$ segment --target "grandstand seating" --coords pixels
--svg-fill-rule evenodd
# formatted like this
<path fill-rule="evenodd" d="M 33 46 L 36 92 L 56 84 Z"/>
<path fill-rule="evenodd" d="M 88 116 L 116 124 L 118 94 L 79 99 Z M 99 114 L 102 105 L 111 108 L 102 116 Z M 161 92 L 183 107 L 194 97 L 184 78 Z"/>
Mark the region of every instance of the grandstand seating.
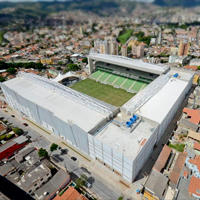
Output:
<path fill-rule="evenodd" d="M 118 77 L 117 75 L 111 74 L 112 75 L 108 78 L 107 83 L 111 85 L 114 83 L 114 80 L 115 82 Z"/>
<path fill-rule="evenodd" d="M 111 73 L 103 72 L 102 73 L 101 77 L 99 77 L 98 81 L 103 82 L 107 79 L 110 74 Z"/>
<path fill-rule="evenodd" d="M 145 83 L 137 81 L 132 87 L 131 90 L 133 90 L 137 92 L 142 89 L 145 88 L 143 87 L 147 85 L 148 84 L 145 85 Z"/>
<path fill-rule="evenodd" d="M 96 79 L 102 74 L 101 71 L 97 71 L 91 75 L 91 78 Z"/>
<path fill-rule="evenodd" d="M 91 74 L 90 78 L 91 78 L 99 82 L 111 85 L 115 87 L 120 88 L 127 90 L 127 91 L 132 93 L 136 93 L 145 87 L 146 87 L 148 80 L 144 80 L 144 82 L 139 80 L 136 80 L 124 77 L 107 72 L 106 72 L 102 70 L 97 70 L 97 71 L 92 74 Z"/>
<path fill-rule="evenodd" d="M 126 80 L 126 78 L 119 76 L 117 80 L 115 81 L 114 86 L 119 87 L 123 84 L 122 83 Z"/>
<path fill-rule="evenodd" d="M 127 90 L 131 88 L 131 87 L 136 81 L 132 79 L 127 79 L 123 85 L 122 88 L 126 89 Z"/>

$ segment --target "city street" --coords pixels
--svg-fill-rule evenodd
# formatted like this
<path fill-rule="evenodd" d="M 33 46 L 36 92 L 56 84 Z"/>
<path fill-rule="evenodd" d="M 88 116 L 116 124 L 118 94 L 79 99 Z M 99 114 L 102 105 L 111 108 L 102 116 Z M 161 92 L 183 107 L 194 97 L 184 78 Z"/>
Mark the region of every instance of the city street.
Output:
<path fill-rule="evenodd" d="M 50 143 L 51 142 L 46 139 L 47 138 L 42 137 L 39 133 L 34 130 L 29 126 L 24 126 L 22 122 L 15 117 L 13 117 L 9 114 L 1 110 L 0 113 L 0 117 L 4 117 L 4 119 L 8 121 L 8 122 L 14 124 L 12 125 L 20 128 L 24 130 L 24 131 L 28 131 L 28 134 L 27 135 L 31 136 L 31 140 L 33 141 L 33 146 L 37 147 L 38 148 L 49 148 Z"/>
<path fill-rule="evenodd" d="M 94 183 L 93 181 L 92 186 L 90 189 L 92 193 L 98 194 L 99 197 L 101 197 L 101 199 L 107 199 L 111 200 L 116 199 L 120 196 L 120 193 L 115 192 L 114 189 L 109 189 L 107 185 L 104 184 L 104 181 L 97 177 L 89 171 L 89 173 L 76 166 L 79 166 L 79 161 L 73 161 L 68 154 L 64 155 L 60 155 L 60 150 L 56 150 L 56 151 L 52 153 L 52 155 L 56 155 L 63 159 L 63 160 L 55 164 L 63 165 L 61 166 L 65 167 L 71 174 L 71 172 L 75 174 L 75 175 L 79 177 L 83 174 L 85 174 L 89 179 L 90 177 L 94 178 Z"/>

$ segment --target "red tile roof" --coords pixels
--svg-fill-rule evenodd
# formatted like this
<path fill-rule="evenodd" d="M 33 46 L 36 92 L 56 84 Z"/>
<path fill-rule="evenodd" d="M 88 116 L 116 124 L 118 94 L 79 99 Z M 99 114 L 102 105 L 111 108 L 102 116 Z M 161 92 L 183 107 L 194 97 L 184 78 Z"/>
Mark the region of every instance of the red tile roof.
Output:
<path fill-rule="evenodd" d="M 193 176 L 192 177 L 190 181 L 189 188 L 188 186 L 188 191 L 190 195 L 194 194 L 200 197 L 200 179 Z"/>
<path fill-rule="evenodd" d="M 5 130 L 6 130 L 6 127 L 2 124 L 0 122 L 0 133 Z"/>
<path fill-rule="evenodd" d="M 162 150 L 155 164 L 154 165 L 153 169 L 158 170 L 156 171 L 162 172 L 160 171 L 164 168 L 169 157 L 171 152 L 172 152 L 172 150 L 169 146 L 165 145 Z"/>
<path fill-rule="evenodd" d="M 195 156 L 195 158 L 194 159 L 190 159 L 189 162 L 194 165 L 196 165 L 200 172 L 200 156 Z"/>
<path fill-rule="evenodd" d="M 200 151 L 200 143 L 196 142 L 195 142 L 193 146 L 194 149 Z"/>
<path fill-rule="evenodd" d="M 169 178 L 172 183 L 177 184 L 179 179 L 180 175 L 181 172 L 183 167 L 184 167 L 185 159 L 186 161 L 187 153 L 185 152 L 181 153 L 180 152 L 176 161 L 173 169 L 170 174 Z"/>
<path fill-rule="evenodd" d="M 184 108 L 183 111 L 185 113 L 189 116 L 191 117 L 190 122 L 194 123 L 194 124 L 198 125 L 200 121 L 200 110 L 196 110 L 188 108 Z"/>
<path fill-rule="evenodd" d="M 84 196 L 79 193 L 75 188 L 70 186 L 61 196 L 57 195 L 54 199 L 55 200 L 87 200 Z"/>
<path fill-rule="evenodd" d="M 24 70 L 28 73 L 32 73 L 38 75 L 40 73 L 38 71 L 30 69 L 26 70 Z"/>
<path fill-rule="evenodd" d="M 193 65 L 188 65 L 183 67 L 186 69 L 190 69 L 195 71 L 199 68 L 197 66 Z"/>

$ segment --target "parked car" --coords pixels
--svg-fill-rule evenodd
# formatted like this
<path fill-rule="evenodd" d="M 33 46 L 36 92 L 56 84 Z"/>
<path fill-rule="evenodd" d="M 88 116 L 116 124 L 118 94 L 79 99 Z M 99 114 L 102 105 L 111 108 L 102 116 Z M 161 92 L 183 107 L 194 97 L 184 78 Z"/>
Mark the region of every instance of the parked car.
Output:
<path fill-rule="evenodd" d="M 29 125 L 27 123 L 23 123 L 23 125 L 27 127 Z"/>
<path fill-rule="evenodd" d="M 60 161 L 57 157 L 53 155 L 53 156 L 50 157 L 56 162 L 60 162 Z"/>
<path fill-rule="evenodd" d="M 62 162 L 64 159 L 59 156 L 60 155 L 54 154 L 56 155 L 52 155 L 52 158 L 56 160 L 58 162 Z"/>
<path fill-rule="evenodd" d="M 86 173 L 91 174 L 91 172 L 89 172 L 87 168 L 83 167 L 81 167 L 81 170 Z"/>
<path fill-rule="evenodd" d="M 14 118 L 15 116 L 16 115 L 12 115 L 10 116 Z"/>
<path fill-rule="evenodd" d="M 61 149 L 63 148 L 60 149 L 61 155 L 67 154 L 68 150 L 66 149 Z"/>
<path fill-rule="evenodd" d="M 75 160 L 76 162 L 77 158 L 72 156 L 71 158 L 74 162 Z"/>
<path fill-rule="evenodd" d="M 91 188 L 92 186 L 92 184 L 88 182 L 86 182 L 86 186 L 87 188 Z"/>

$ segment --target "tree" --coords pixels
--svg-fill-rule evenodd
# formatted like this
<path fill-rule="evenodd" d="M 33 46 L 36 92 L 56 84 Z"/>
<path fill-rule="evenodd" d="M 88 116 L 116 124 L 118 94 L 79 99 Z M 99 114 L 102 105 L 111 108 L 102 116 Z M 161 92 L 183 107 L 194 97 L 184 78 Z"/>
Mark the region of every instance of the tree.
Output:
<path fill-rule="evenodd" d="M 55 70 L 61 71 L 63 69 L 59 66 L 55 68 L 57 69 Z"/>
<path fill-rule="evenodd" d="M 79 188 L 85 186 L 86 183 L 88 178 L 87 177 L 85 174 L 82 174 L 77 180 L 76 178 L 75 184 L 76 182 L 76 187 Z"/>
<path fill-rule="evenodd" d="M 17 71 L 15 68 L 11 67 L 7 69 L 7 72 L 11 74 L 15 74 Z"/>
<path fill-rule="evenodd" d="M 12 131 L 19 136 L 23 134 L 25 132 L 23 130 L 17 127 L 13 128 L 12 127 Z"/>
<path fill-rule="evenodd" d="M 50 147 L 50 151 L 52 152 L 56 150 L 57 150 L 58 146 L 57 144 L 53 143 L 52 143 Z"/>
<path fill-rule="evenodd" d="M 68 70 L 71 71 L 76 71 L 80 69 L 80 68 L 77 64 L 69 63 L 67 66 Z"/>
<path fill-rule="evenodd" d="M 64 62 L 60 61 L 59 60 L 58 65 L 63 65 L 63 63 Z"/>
<path fill-rule="evenodd" d="M 83 64 L 84 63 L 88 63 L 88 61 L 87 57 L 86 57 L 82 59 Z"/>
<path fill-rule="evenodd" d="M 4 82 L 6 79 L 4 77 L 0 76 L 0 82 Z"/>
<path fill-rule="evenodd" d="M 68 72 L 70 70 L 67 68 L 65 68 L 63 72 L 64 74 Z"/>
<path fill-rule="evenodd" d="M 47 158 L 48 156 L 48 151 L 47 153 L 46 149 L 40 148 L 38 152 L 39 157 L 43 158 Z"/>

